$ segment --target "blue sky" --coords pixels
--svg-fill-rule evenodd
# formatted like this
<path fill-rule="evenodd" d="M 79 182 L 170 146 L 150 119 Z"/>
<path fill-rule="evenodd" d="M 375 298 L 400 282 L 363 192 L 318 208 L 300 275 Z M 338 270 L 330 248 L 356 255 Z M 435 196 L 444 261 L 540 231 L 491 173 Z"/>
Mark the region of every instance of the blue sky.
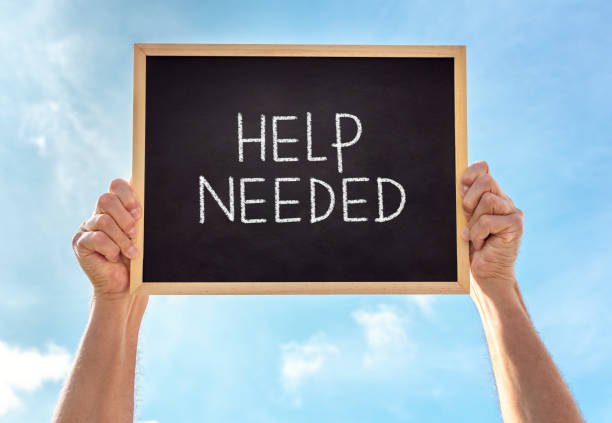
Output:
<path fill-rule="evenodd" d="M 589 421 L 612 421 L 612 368 L 611 305 L 612 129 L 611 3 L 602 1 L 451 1 L 167 2 L 0 1 L 0 216 L 3 226 L 0 248 L 0 422 L 47 422 L 87 319 L 90 289 L 74 258 L 69 244 L 76 228 L 91 212 L 96 198 L 114 177 L 130 177 L 133 42 L 418 44 L 467 44 L 469 160 L 489 160 L 495 178 L 526 214 L 525 233 L 516 271 L 531 316 Z M 491 369 L 478 314 L 467 296 L 269 296 L 220 297 L 153 297 L 143 323 L 137 381 L 137 420 L 142 422 L 241 421 L 263 422 L 500 421 Z"/>

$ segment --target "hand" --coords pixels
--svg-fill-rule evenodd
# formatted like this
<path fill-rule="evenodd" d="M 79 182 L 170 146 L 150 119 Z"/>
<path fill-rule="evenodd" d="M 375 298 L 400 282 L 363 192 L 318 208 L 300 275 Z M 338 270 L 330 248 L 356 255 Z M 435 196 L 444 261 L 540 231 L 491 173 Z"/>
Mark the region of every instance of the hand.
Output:
<path fill-rule="evenodd" d="M 80 265 L 92 283 L 94 292 L 94 299 L 98 298 L 113 299 L 129 297 L 129 260 L 138 256 L 139 252 L 133 241 L 137 231 L 136 220 L 140 217 L 142 212 L 134 191 L 127 181 L 120 179 L 116 179 L 111 182 L 109 192 L 103 194 L 99 197 L 93 215 L 80 226 L 72 241 L 73 250 Z"/>
<path fill-rule="evenodd" d="M 515 281 L 514 264 L 517 257 L 523 229 L 523 213 L 501 189 L 491 175 L 488 164 L 482 160 L 471 165 L 464 173 L 461 179 L 464 212 L 468 221 L 467 226 L 463 232 L 463 238 L 470 241 L 470 262 L 472 275 L 481 288 L 494 287 L 505 281 Z"/>
<path fill-rule="evenodd" d="M 131 295 L 129 291 L 130 260 L 139 254 L 133 242 L 137 232 L 136 222 L 142 215 L 142 210 L 129 183 L 119 178 L 110 183 L 110 191 L 100 196 L 92 216 L 82 224 L 72 240 L 73 249 L 79 263 L 92 283 L 93 293 L 88 324 L 76 354 L 75 363 L 60 397 L 53 419 L 54 423 L 77 422 L 132 422 L 134 406 L 134 379 L 139 330 L 148 301 L 147 295 Z"/>

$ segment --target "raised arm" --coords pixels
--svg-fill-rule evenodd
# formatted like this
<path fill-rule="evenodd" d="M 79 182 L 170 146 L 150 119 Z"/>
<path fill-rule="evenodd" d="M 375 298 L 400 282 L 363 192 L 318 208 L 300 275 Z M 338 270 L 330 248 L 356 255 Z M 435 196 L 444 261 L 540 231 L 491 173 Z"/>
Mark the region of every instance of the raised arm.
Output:
<path fill-rule="evenodd" d="M 136 221 L 140 216 L 141 210 L 130 184 L 123 180 L 114 180 L 110 186 L 110 191 L 100 196 L 93 215 L 81 225 L 72 242 L 74 251 L 79 263 L 91 282 L 93 289 L 89 321 L 79 347 L 73 368 L 61 394 L 53 419 L 53 423 L 84 422 L 92 423 L 103 422 L 131 423 L 133 419 L 134 379 L 138 334 L 141 320 L 147 304 L 147 296 L 133 296 L 129 294 L 129 259 L 136 257 L 138 253 L 132 241 L 136 233 Z"/>
<path fill-rule="evenodd" d="M 523 214 L 500 188 L 491 175 L 486 162 L 476 162 L 466 170 L 461 180 L 463 189 L 463 209 L 469 221 L 463 237 L 470 241 L 470 257 L 472 277 L 471 296 L 480 313 L 488 345 L 497 387 L 502 415 L 505 422 L 583 422 L 580 412 L 560 373 L 533 326 L 522 298 L 514 272 L 514 265 L 518 252 L 522 232 Z"/>

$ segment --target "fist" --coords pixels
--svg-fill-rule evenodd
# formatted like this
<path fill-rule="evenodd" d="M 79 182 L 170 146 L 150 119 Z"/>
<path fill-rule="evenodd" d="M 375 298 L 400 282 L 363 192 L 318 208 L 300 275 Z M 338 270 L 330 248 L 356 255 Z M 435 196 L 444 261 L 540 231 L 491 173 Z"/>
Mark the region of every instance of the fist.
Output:
<path fill-rule="evenodd" d="M 129 279 L 129 260 L 138 256 L 139 252 L 133 241 L 137 232 L 136 221 L 141 215 L 141 208 L 138 202 L 134 191 L 127 181 L 120 179 L 116 179 L 111 182 L 109 191 L 99 197 L 94 211 L 91 217 L 82 224 L 72 240 L 72 246 L 78 262 L 92 283 L 95 297 L 121 295 L 128 295 Z"/>
<path fill-rule="evenodd" d="M 462 234 L 463 238 L 470 242 L 470 264 L 473 277 L 480 285 L 502 281 L 514 280 L 514 264 L 517 256 L 523 229 L 523 212 L 516 207 L 514 203 L 501 189 L 490 173 L 488 164 L 483 161 L 472 164 L 463 175 L 461 181 L 463 200 L 463 210 L 468 222 Z"/>

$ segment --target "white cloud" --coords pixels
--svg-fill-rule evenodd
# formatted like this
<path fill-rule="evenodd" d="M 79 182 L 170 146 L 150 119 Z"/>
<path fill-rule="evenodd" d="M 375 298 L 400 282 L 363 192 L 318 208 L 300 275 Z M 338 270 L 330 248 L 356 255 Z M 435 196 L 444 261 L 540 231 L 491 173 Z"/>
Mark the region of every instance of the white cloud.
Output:
<path fill-rule="evenodd" d="M 282 356 L 281 377 L 282 375 L 283 386 L 288 393 L 296 394 L 300 386 L 303 384 L 304 380 L 312 377 L 322 371 L 330 355 L 335 354 L 339 351 L 336 346 L 326 342 L 324 334 L 318 333 L 313 336 L 302 344 L 292 341 L 281 346 Z"/>
<path fill-rule="evenodd" d="M 138 423 L 159 423 L 159 421 L 155 420 L 142 420 L 138 421 Z"/>
<path fill-rule="evenodd" d="M 424 316 L 430 319 L 435 318 L 435 311 L 433 307 L 434 302 L 436 301 L 436 297 L 433 295 L 409 295 L 405 297 L 407 302 L 416 305 L 417 307 Z"/>
<path fill-rule="evenodd" d="M 11 409 L 19 407 L 21 403 L 19 396 L 19 392 L 32 392 L 38 389 L 47 381 L 60 381 L 68 374 L 71 364 L 71 358 L 69 353 L 54 344 L 47 345 L 47 351 L 42 353 L 34 349 L 22 349 L 12 346 L 0 341 L 0 416 L 5 414 Z"/>
<path fill-rule="evenodd" d="M 363 363 L 367 368 L 383 362 L 388 362 L 391 356 L 397 357 L 399 353 L 405 353 L 412 349 L 409 340 L 404 328 L 405 318 L 400 316 L 396 310 L 391 306 L 382 304 L 378 306 L 377 311 L 366 311 L 361 309 L 352 313 L 353 317 L 363 328 L 368 348 L 364 354 Z"/>
<path fill-rule="evenodd" d="M 319 390 L 323 387 L 335 386 L 338 390 L 348 386 L 364 385 L 387 392 L 390 383 L 401 381 L 399 390 L 404 393 L 429 396 L 435 398 L 454 394 L 463 386 L 458 382 L 447 386 L 440 380 L 448 380 L 491 384 L 490 368 L 483 345 L 467 345 L 464 340 L 449 336 L 445 328 L 437 318 L 429 319 L 421 316 L 433 315 L 435 299 L 417 297 L 396 305 L 382 304 L 361 307 L 351 312 L 353 331 L 349 328 L 333 339 L 325 338 L 319 333 L 304 343 L 291 342 L 283 346 L 282 365 L 283 387 L 297 406 L 301 405 L 300 388 L 305 389 L 307 379 L 316 377 Z M 445 336 L 443 343 L 439 342 L 439 336 Z"/>

